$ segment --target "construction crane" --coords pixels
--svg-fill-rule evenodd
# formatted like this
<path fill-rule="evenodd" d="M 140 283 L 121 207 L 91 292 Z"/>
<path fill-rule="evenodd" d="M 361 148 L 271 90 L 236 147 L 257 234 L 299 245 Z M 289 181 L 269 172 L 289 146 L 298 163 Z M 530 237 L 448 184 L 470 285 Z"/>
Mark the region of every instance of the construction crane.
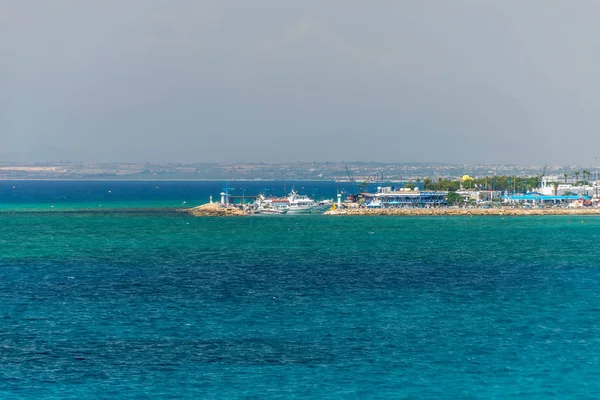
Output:
<path fill-rule="evenodd" d="M 360 193 L 360 189 L 359 185 L 353 177 L 352 177 L 350 172 L 347 166 L 345 166 L 345 168 L 349 181 L 355 185 L 356 194 L 358 194 Z"/>
<path fill-rule="evenodd" d="M 354 180 L 351 176 L 350 172 L 347 166 L 345 166 L 345 168 L 348 178 L 350 182 L 354 182 Z"/>

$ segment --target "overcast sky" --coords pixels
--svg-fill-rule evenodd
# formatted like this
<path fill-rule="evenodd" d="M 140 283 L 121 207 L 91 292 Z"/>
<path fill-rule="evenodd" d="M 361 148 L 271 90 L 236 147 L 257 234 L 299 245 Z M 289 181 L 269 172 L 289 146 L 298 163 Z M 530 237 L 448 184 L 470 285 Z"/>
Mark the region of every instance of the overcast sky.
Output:
<path fill-rule="evenodd" d="M 97 161 L 212 162 L 351 161 L 555 164 L 591 165 L 600 152 L 600 0 L 399 0 L 395 1 L 171 0 L 0 0 L 0 161 L 43 161 L 52 160 Z"/>

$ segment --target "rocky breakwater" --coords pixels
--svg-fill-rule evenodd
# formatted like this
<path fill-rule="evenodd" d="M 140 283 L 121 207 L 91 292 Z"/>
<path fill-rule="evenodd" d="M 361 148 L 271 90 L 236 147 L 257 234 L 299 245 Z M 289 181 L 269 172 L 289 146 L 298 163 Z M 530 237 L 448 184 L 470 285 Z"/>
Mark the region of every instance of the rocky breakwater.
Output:
<path fill-rule="evenodd" d="M 361 215 L 374 216 L 386 215 L 397 216 L 495 216 L 524 216 L 531 215 L 535 216 L 548 215 L 600 215 L 600 208 L 596 207 L 584 208 L 535 208 L 531 209 L 515 208 L 491 208 L 487 209 L 483 208 L 399 208 L 395 209 L 385 208 L 377 209 L 355 208 L 346 208 L 330 210 L 325 213 L 327 215 L 346 215 L 357 216 Z"/>
<path fill-rule="evenodd" d="M 180 211 L 186 212 L 194 216 L 245 216 L 250 214 L 238 208 L 231 206 L 222 205 L 217 203 L 209 203 L 196 207 L 192 208 L 182 209 Z"/>

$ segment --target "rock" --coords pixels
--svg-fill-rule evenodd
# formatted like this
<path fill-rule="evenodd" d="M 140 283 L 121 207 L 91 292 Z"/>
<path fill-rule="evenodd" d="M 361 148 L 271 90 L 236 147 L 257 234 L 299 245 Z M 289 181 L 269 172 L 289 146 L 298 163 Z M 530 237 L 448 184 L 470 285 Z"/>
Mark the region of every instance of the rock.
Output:
<path fill-rule="evenodd" d="M 244 216 L 248 215 L 248 213 L 236 207 L 228 205 L 223 205 L 216 203 L 209 203 L 197 207 L 185 209 L 181 209 L 180 211 L 186 212 L 194 216 Z"/>

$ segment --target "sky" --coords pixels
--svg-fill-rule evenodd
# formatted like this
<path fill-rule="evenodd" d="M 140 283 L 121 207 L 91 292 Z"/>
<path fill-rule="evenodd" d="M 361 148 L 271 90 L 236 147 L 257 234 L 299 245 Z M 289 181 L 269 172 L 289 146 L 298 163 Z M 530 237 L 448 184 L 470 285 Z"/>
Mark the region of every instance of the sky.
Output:
<path fill-rule="evenodd" d="M 576 165 L 593 165 L 600 152 L 600 2 L 596 0 L 382 0 L 292 1 L 270 0 L 0 0 L 0 161 L 167 162 L 252 162 L 353 161 Z"/>

